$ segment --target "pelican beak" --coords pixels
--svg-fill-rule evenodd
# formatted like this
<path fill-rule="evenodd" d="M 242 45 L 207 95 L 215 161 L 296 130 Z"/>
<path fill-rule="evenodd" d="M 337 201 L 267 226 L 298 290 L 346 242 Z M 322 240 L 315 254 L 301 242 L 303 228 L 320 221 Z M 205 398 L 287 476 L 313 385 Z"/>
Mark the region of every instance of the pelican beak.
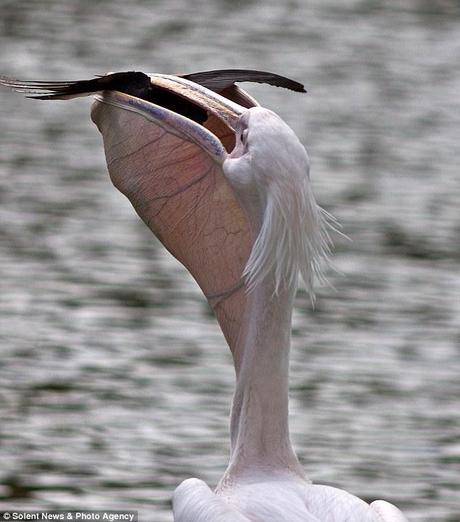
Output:
<path fill-rule="evenodd" d="M 152 84 L 177 95 L 201 107 L 218 118 L 234 131 L 240 116 L 246 111 L 244 107 L 230 99 L 220 95 L 210 90 L 203 86 L 186 79 L 180 77 L 169 75 L 155 74 L 150 76 Z"/>
<path fill-rule="evenodd" d="M 179 128 L 182 135 L 186 135 L 221 163 L 227 154 L 232 151 L 235 145 L 235 135 L 241 115 L 250 107 L 257 105 L 256 101 L 236 86 L 228 95 L 240 102 L 238 103 L 229 97 L 223 96 L 203 86 L 181 77 L 161 74 L 150 74 L 150 78 L 153 87 L 168 95 L 169 100 L 176 98 L 178 107 L 185 103 L 205 112 L 204 121 L 194 121 L 193 117 L 188 116 L 154 103 L 117 91 L 106 91 L 96 96 L 96 102 L 92 109 L 93 119 L 97 125 L 97 103 L 100 102 L 136 112 L 169 129 Z"/>

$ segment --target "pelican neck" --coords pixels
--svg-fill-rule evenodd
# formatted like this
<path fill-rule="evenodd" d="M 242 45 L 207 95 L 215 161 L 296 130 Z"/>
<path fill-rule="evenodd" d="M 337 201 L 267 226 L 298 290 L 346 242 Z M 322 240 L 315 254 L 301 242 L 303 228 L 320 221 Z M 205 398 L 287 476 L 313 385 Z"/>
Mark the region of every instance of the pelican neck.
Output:
<path fill-rule="evenodd" d="M 232 407 L 231 424 L 231 454 L 229 466 L 223 480 L 262 471 L 272 474 L 274 472 L 287 472 L 305 478 L 290 441 L 288 421 L 288 393 L 289 359 L 292 311 L 296 287 L 285 288 L 274 294 L 274 284 L 268 284 L 267 280 L 249 293 L 242 325 L 236 346 L 232 348 L 236 374 L 236 388 Z"/>

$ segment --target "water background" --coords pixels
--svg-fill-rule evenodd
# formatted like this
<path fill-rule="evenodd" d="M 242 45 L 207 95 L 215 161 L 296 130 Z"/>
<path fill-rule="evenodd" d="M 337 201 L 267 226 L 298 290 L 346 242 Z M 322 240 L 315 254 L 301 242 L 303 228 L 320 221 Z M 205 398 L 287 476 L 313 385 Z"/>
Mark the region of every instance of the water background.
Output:
<path fill-rule="evenodd" d="M 453 0 L 324 0 L 276 2 L 209 0 L 122 1 L 0 0 L 0 73 L 27 79 L 81 79 L 112 70 L 136 70 L 176 73 L 218 68 L 247 67 L 282 73 L 306 84 L 308 96 L 263 86 L 245 85 L 249 92 L 278 113 L 295 129 L 311 155 L 314 186 L 320 203 L 338 217 L 353 242 L 337 239 L 335 266 L 344 274 L 330 273 L 333 288 L 320 288 L 314 312 L 305 293 L 298 294 L 294 318 L 291 376 L 291 432 L 302 463 L 313 481 L 343 487 L 367 500 L 384 497 L 402 507 L 412 522 L 460 521 L 460 297 L 460 4 Z M 171 522 L 170 494 L 182 479 L 196 475 L 214 486 L 226 467 L 228 451 L 228 417 L 233 387 L 233 368 L 222 336 L 200 292 L 185 270 L 169 256 L 135 215 L 128 202 L 109 183 L 99 134 L 89 118 L 90 101 L 35 102 L 1 89 L 0 93 L 0 508 L 139 509 L 141 521 Z"/>

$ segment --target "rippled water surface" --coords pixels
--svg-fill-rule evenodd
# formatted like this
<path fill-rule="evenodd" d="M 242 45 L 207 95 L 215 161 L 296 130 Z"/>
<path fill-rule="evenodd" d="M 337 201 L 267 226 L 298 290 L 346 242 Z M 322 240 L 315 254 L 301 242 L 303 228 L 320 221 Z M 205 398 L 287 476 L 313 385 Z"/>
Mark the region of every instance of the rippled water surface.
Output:
<path fill-rule="evenodd" d="M 304 81 L 310 93 L 306 96 L 259 85 L 246 87 L 265 105 L 279 112 L 298 133 L 312 157 L 312 175 L 319 202 L 339 218 L 352 242 L 338 238 L 335 259 L 338 272 L 329 274 L 334 288 L 321 288 L 314 312 L 305 293 L 299 293 L 295 309 L 291 374 L 291 425 L 296 448 L 309 476 L 315 481 L 343 487 L 368 500 L 383 497 L 401 506 L 412 522 L 460 521 L 460 174 L 460 6 L 455 0 L 260 2 L 196 1 L 4 1 L 0 2 L 0 73 L 31 79 L 79 79 L 112 70 L 186 72 L 213 68 L 246 67 L 271 70 Z M 201 294 L 184 269 L 164 251 L 108 181 L 100 137 L 89 119 L 89 99 L 58 103 L 29 101 L 4 90 L 0 91 L 0 381 L 0 508 L 138 508 L 142 521 L 169 522 L 172 489 L 183 479 L 195 475 L 215 485 L 227 464 L 228 416 L 233 387 L 233 371 L 225 342 Z"/>

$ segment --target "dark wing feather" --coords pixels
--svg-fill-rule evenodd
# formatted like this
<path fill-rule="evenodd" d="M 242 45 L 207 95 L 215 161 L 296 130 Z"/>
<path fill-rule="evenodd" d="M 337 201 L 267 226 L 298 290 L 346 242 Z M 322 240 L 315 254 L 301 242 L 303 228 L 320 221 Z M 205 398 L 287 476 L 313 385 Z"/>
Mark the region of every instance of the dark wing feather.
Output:
<path fill-rule="evenodd" d="M 38 99 L 65 99 L 70 97 L 74 97 L 92 93 L 101 90 L 98 79 L 92 80 L 65 82 L 28 81 L 23 81 L 1 77 L 0 84 L 10 88 L 18 92 L 24 93 L 28 97 Z"/>
<path fill-rule="evenodd" d="M 141 96 L 150 86 L 150 78 L 143 73 L 131 71 L 110 74 L 89 80 L 83 80 L 66 82 L 62 81 L 57 82 L 39 81 L 21 81 L 4 77 L 0 77 L 0 84 L 26 94 L 28 97 L 38 99 L 67 99 L 82 96 L 89 95 L 96 92 L 106 90 L 116 90 L 137 96 Z"/>
<path fill-rule="evenodd" d="M 216 92 L 219 92 L 231 86 L 236 82 L 249 82 L 264 83 L 275 86 L 289 89 L 298 92 L 306 92 L 304 86 L 300 83 L 285 77 L 273 73 L 253 70 L 235 69 L 228 69 L 226 70 L 216 70 L 200 72 L 190 74 L 182 75 L 182 77 L 199 84 Z"/>

